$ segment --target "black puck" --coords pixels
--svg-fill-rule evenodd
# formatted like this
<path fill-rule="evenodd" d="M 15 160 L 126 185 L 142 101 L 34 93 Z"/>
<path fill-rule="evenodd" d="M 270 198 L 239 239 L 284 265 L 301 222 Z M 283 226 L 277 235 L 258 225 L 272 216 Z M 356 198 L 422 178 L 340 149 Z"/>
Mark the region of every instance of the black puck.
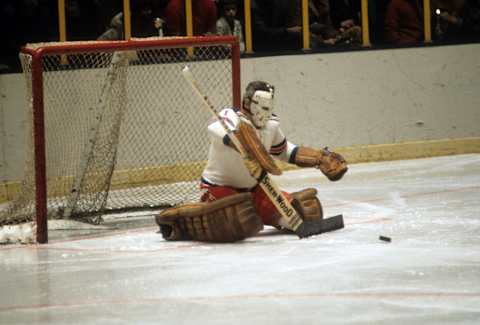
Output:
<path fill-rule="evenodd" d="M 391 238 L 386 236 L 379 236 L 379 239 L 386 242 L 391 242 Z"/>

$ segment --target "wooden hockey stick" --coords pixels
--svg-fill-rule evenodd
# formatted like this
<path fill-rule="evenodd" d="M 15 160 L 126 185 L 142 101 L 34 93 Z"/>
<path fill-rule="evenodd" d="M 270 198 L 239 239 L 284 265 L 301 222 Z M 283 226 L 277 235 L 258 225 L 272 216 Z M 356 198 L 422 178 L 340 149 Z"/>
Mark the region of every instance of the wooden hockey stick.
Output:
<path fill-rule="evenodd" d="M 279 188 L 267 173 L 263 173 L 262 179 L 259 179 L 259 184 L 263 190 L 267 195 L 278 211 L 290 230 L 294 231 L 300 238 L 308 237 L 312 235 L 323 233 L 324 223 L 322 220 L 314 221 L 303 221 L 296 211 L 285 197 Z M 192 87 L 194 91 L 202 101 L 204 105 L 215 117 L 219 121 L 226 132 L 239 151 L 242 158 L 246 158 L 247 154 L 242 145 L 233 132 L 226 124 L 224 120 L 219 117 L 219 114 L 207 96 L 202 93 L 198 84 L 187 65 L 182 71 L 184 77 Z"/>

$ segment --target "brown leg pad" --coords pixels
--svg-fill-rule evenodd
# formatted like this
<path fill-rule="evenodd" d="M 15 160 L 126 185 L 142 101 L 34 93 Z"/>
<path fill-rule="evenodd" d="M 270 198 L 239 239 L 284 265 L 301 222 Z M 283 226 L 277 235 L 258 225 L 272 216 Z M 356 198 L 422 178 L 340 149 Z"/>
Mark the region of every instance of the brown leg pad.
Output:
<path fill-rule="evenodd" d="M 254 235 L 263 229 L 263 224 L 260 218 L 255 212 L 252 198 L 250 193 L 239 193 L 212 202 L 190 203 L 167 209 L 156 216 L 156 221 L 159 226 L 163 236 L 167 240 L 194 240 L 210 242 L 232 242 L 245 239 Z"/>

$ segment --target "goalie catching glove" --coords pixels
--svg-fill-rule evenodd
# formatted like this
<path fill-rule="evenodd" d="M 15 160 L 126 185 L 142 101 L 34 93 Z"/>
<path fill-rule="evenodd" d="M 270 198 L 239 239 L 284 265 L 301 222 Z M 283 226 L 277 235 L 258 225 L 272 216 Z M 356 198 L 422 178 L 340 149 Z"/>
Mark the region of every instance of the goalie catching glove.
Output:
<path fill-rule="evenodd" d="M 340 154 L 333 152 L 329 151 L 328 148 L 322 149 L 318 149 L 320 150 L 299 146 L 295 158 L 295 165 L 302 167 L 314 167 L 320 169 L 323 174 L 331 181 L 336 181 L 342 178 L 348 169 L 347 164 L 345 160 Z"/>

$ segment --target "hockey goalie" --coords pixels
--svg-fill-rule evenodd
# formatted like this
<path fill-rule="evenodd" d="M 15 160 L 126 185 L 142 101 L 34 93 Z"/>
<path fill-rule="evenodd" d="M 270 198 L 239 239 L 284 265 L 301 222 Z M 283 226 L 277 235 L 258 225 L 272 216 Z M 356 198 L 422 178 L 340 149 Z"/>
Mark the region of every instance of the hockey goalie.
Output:
<path fill-rule="evenodd" d="M 296 145 L 288 141 L 281 129 L 279 118 L 273 114 L 274 104 L 274 87 L 265 81 L 254 81 L 249 83 L 243 96 L 241 109 L 226 108 L 219 112 L 218 119 L 207 126 L 211 140 L 207 164 L 203 172 L 200 185 L 204 192 L 199 203 L 190 203 L 167 209 L 156 216 L 156 222 L 160 227 L 160 232 L 166 240 L 193 240 L 213 242 L 233 242 L 253 236 L 263 229 L 264 224 L 289 231 L 289 226 L 259 184 L 264 173 L 280 175 L 281 171 L 275 161 L 280 160 L 302 167 L 316 167 L 331 181 L 339 181 L 348 170 L 346 161 L 340 154 L 331 152 L 327 149 L 318 149 Z M 295 193 L 282 192 L 303 220 L 319 220 L 323 218 L 322 207 L 315 188 L 309 188 Z M 239 150 L 232 140 L 232 135 L 237 139 L 236 144 L 240 143 L 247 155 L 240 155 Z"/>

